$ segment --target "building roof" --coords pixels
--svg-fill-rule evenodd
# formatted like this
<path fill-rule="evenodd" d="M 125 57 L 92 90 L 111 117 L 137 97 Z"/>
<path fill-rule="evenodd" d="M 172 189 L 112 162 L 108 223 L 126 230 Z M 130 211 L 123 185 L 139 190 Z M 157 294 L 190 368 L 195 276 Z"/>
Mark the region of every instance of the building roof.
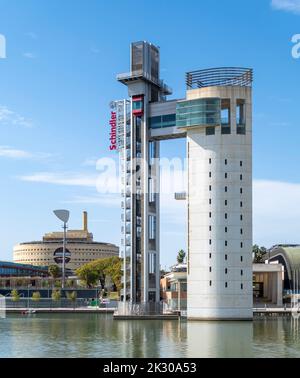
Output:
<path fill-rule="evenodd" d="M 270 260 L 275 260 L 277 256 L 278 257 L 280 256 L 284 259 L 290 278 L 291 276 L 291 272 L 295 270 L 299 270 L 300 268 L 300 245 L 291 246 L 287 245 L 287 246 L 283 245 L 279 245 L 274 247 L 270 250 Z"/>

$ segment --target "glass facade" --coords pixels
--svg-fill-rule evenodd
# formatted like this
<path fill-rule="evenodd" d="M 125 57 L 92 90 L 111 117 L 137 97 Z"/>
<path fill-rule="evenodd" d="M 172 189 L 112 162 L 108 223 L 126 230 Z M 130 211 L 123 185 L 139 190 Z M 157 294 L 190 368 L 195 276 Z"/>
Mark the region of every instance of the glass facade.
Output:
<path fill-rule="evenodd" d="M 30 265 L 19 264 L 11 262 L 0 262 L 0 277 L 27 277 L 48 276 L 48 267 L 38 267 Z"/>
<path fill-rule="evenodd" d="M 176 123 L 177 127 L 204 126 L 213 126 L 220 125 L 221 121 L 221 102 L 219 98 L 204 98 L 200 99 L 178 102 L 177 105 Z"/>
<path fill-rule="evenodd" d="M 153 117 L 149 118 L 149 127 L 152 129 L 156 129 L 170 127 L 175 127 L 176 125 L 176 114 L 168 114 L 170 115 L 165 115 Z"/>

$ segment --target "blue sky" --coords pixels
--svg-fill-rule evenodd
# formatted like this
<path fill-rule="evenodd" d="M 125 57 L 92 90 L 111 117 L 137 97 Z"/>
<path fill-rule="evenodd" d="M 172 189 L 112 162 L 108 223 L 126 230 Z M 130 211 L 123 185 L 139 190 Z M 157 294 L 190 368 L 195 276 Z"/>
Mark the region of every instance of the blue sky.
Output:
<path fill-rule="evenodd" d="M 299 115 L 300 59 L 294 59 L 291 54 L 293 34 L 300 34 L 300 0 L 260 0 L 242 1 L 156 0 L 149 1 L 113 0 L 53 0 L 49 1 L 27 0 L 0 0 L 0 34 L 5 36 L 7 44 L 7 59 L 0 59 L 0 231 L 0 259 L 11 260 L 13 244 L 24 241 L 39 240 L 45 232 L 58 229 L 59 225 L 52 214 L 53 209 L 63 207 L 71 209 L 70 228 L 81 227 L 81 211 L 88 210 L 90 218 L 90 228 L 96 240 L 119 243 L 120 233 L 119 208 L 117 199 L 98 195 L 94 183 L 97 174 L 94 161 L 101 157 L 117 157 L 109 151 L 109 101 L 127 97 L 126 88 L 115 81 L 115 74 L 129 70 L 129 45 L 131 41 L 148 40 L 160 46 L 162 77 L 174 90 L 174 98 L 185 97 L 184 73 L 189 70 L 219 66 L 240 66 L 253 67 L 255 72 L 254 101 L 254 241 L 269 246 L 276 243 L 300 242 L 300 161 L 299 148 L 300 134 Z M 169 266 L 174 262 L 178 249 L 185 247 L 184 205 L 172 202 L 171 196 L 162 202 L 162 266 Z M 162 144 L 162 155 L 168 157 L 183 157 L 185 152 L 184 140 Z"/>

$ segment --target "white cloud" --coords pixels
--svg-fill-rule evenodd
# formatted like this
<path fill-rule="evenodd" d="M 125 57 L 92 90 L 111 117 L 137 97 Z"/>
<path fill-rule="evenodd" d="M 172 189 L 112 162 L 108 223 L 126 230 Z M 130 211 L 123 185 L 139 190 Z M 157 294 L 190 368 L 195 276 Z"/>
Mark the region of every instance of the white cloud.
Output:
<path fill-rule="evenodd" d="M 300 14 L 300 0 L 272 0 L 271 4 L 273 8 L 273 9 L 286 11 L 289 12 Z"/>
<path fill-rule="evenodd" d="M 28 59 L 35 59 L 36 57 L 37 56 L 33 53 L 29 52 L 25 52 L 24 54 L 23 52 L 23 57 L 24 57 Z"/>
<path fill-rule="evenodd" d="M 34 153 L 27 151 L 8 146 L 1 146 L 0 144 L 0 157 L 14 159 L 30 159 L 47 160 L 53 158 L 55 155 L 47 153 Z"/>
<path fill-rule="evenodd" d="M 74 204 L 93 205 L 99 205 L 107 207 L 111 207 L 120 208 L 121 202 L 121 196 L 117 194 L 98 194 L 100 195 L 86 196 L 76 196 L 69 200 L 64 201 L 64 203 Z"/>
<path fill-rule="evenodd" d="M 67 186 L 72 186 L 91 187 L 95 188 L 97 181 L 97 175 L 89 175 L 77 173 L 64 173 L 66 172 L 56 173 L 43 172 L 39 173 L 35 173 L 30 175 L 26 175 L 18 177 L 21 181 L 40 183 Z"/>
<path fill-rule="evenodd" d="M 9 147 L 10 146 L 0 146 L 0 157 L 10 158 L 15 159 L 26 159 L 31 158 L 34 156 L 29 152 Z"/>
<path fill-rule="evenodd" d="M 29 128 L 33 127 L 33 123 L 32 120 L 26 118 L 13 111 L 7 107 L 2 105 L 0 105 L 0 125 L 6 125 L 19 126 L 27 128 Z"/>

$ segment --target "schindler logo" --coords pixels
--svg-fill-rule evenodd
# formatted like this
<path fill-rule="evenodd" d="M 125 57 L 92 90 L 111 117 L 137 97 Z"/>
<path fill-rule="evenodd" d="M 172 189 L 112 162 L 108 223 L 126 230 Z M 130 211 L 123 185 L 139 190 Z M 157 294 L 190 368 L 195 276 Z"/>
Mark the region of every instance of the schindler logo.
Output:
<path fill-rule="evenodd" d="M 117 113 L 113 111 L 111 111 L 111 119 L 109 123 L 110 125 L 110 143 L 111 141 L 110 149 L 111 151 L 116 150 L 117 150 Z"/>
<path fill-rule="evenodd" d="M 6 59 L 6 38 L 2 35 L 0 33 L 0 59 Z"/>

